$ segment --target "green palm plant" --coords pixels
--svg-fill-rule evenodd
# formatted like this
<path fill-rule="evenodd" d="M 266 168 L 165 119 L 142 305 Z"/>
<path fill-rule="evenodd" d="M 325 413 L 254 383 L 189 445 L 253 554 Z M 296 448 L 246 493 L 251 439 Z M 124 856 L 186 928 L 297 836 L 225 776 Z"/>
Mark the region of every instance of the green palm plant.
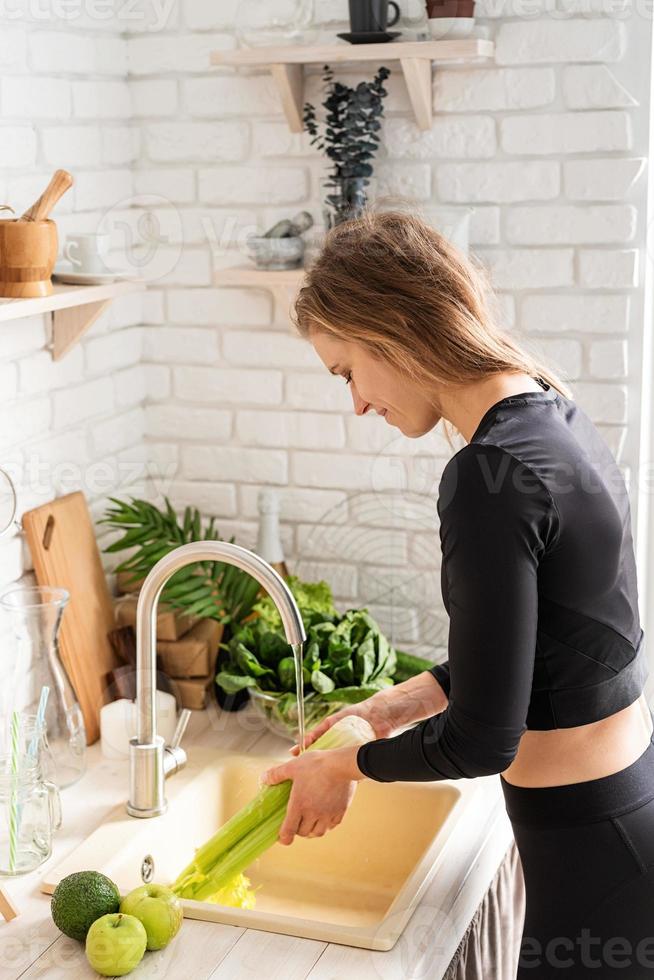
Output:
<path fill-rule="evenodd" d="M 186 507 L 181 522 L 168 498 L 164 497 L 166 509 L 160 509 L 148 501 L 131 497 L 129 503 L 112 497 L 104 515 L 98 522 L 123 532 L 123 536 L 103 550 L 107 553 L 117 553 L 132 549 L 132 554 L 118 565 L 116 570 L 130 574 L 134 582 L 144 578 L 159 560 L 179 546 L 196 541 L 222 540 L 212 517 L 203 527 L 203 520 L 197 508 Z M 176 572 L 167 583 L 162 593 L 162 599 L 172 607 L 196 616 L 215 619 L 223 623 L 240 623 L 250 615 L 259 593 L 259 584 L 252 576 L 230 564 L 218 561 L 204 561 L 189 565 Z"/>

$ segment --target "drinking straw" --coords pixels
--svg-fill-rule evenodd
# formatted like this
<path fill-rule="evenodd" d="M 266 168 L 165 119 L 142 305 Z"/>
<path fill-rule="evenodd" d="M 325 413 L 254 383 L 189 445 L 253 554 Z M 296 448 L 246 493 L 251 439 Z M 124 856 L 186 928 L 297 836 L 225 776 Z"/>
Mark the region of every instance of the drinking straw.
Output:
<path fill-rule="evenodd" d="M 35 732 L 28 748 L 28 755 L 34 759 L 37 755 L 40 731 L 43 726 L 45 718 L 45 714 L 49 693 L 49 687 L 45 684 L 41 690 L 40 698 L 36 716 Z"/>
<path fill-rule="evenodd" d="M 13 711 L 11 721 L 11 764 L 12 786 L 10 812 L 9 845 L 9 856 L 10 872 L 15 872 L 18 825 L 17 812 L 18 749 L 20 716 L 18 711 Z"/>
<path fill-rule="evenodd" d="M 40 733 L 45 721 L 45 714 L 49 693 L 49 686 L 44 685 L 41 690 L 40 698 L 35 721 L 35 729 L 27 749 L 28 756 L 33 759 L 37 758 L 39 745 Z M 20 827 L 22 818 L 23 804 L 19 803 L 17 809 L 17 826 Z"/>

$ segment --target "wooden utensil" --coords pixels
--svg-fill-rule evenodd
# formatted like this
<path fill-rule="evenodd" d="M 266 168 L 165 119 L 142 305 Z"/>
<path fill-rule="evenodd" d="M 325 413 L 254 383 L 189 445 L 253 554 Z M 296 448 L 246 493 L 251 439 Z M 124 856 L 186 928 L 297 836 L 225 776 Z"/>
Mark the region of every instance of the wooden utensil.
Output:
<path fill-rule="evenodd" d="M 0 224 L 0 297 L 17 298 L 47 296 L 53 293 L 51 276 L 57 256 L 58 246 L 57 226 L 53 220 L 25 221 L 18 219 L 1 219 Z"/>
<path fill-rule="evenodd" d="M 24 513 L 23 524 L 33 560 L 38 584 L 66 588 L 70 593 L 70 602 L 63 616 L 60 637 L 61 657 L 77 696 L 84 716 L 88 745 L 99 738 L 99 711 L 108 698 L 109 672 L 120 664 L 107 635 L 115 627 L 113 606 L 101 562 L 92 522 L 84 494 L 78 491 Z"/>
<path fill-rule="evenodd" d="M 72 175 L 67 170 L 57 169 L 53 175 L 46 189 L 34 203 L 21 216 L 18 220 L 22 222 L 28 222 L 44 220 L 48 217 L 54 206 L 62 196 L 74 183 Z"/>
<path fill-rule="evenodd" d="M 0 913 L 7 923 L 19 916 L 19 911 L 17 907 L 13 902 L 6 891 L 3 886 L 0 886 Z"/>

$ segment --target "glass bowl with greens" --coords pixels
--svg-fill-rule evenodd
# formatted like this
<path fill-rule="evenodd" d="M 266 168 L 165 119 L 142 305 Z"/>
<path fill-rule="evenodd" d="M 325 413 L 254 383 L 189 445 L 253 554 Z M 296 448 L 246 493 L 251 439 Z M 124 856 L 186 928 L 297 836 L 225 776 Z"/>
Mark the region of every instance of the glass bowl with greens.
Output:
<path fill-rule="evenodd" d="M 430 662 L 395 650 L 366 608 L 350 609 L 342 614 L 335 609 L 330 588 L 325 581 L 309 583 L 290 575 L 287 582 L 295 598 L 303 620 L 307 637 L 302 654 L 306 732 L 314 727 L 325 717 L 345 705 L 358 703 L 382 689 L 429 668 Z M 217 684 L 229 695 L 247 689 L 256 711 L 260 713 L 271 731 L 290 739 L 297 740 L 296 668 L 292 650 L 286 641 L 279 613 L 267 595 L 255 604 L 252 617 L 238 626 L 226 647 L 229 656 L 216 677 Z"/>
<path fill-rule="evenodd" d="M 252 686 L 249 690 L 250 700 L 255 710 L 261 717 L 270 731 L 296 744 L 299 739 L 297 698 L 293 692 L 276 693 L 264 692 Z M 327 716 L 342 707 L 342 702 L 328 701 L 314 692 L 304 698 L 305 712 L 305 732 L 309 731 L 317 725 Z"/>

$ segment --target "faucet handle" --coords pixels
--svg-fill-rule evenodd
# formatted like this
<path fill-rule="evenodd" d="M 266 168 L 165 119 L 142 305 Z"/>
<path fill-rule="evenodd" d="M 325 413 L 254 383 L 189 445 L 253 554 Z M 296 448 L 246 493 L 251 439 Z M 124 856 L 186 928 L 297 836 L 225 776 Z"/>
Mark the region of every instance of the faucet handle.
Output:
<path fill-rule="evenodd" d="M 180 713 L 172 740 L 169 747 L 173 749 L 179 747 L 189 722 L 191 715 L 191 711 L 188 709 L 183 709 Z"/>
<path fill-rule="evenodd" d="M 167 777 L 183 768 L 186 764 L 187 758 L 186 753 L 180 744 L 191 716 L 191 711 L 187 709 L 183 709 L 180 713 L 172 740 L 171 744 L 165 746 L 163 762 L 164 773 L 164 777 Z"/>

